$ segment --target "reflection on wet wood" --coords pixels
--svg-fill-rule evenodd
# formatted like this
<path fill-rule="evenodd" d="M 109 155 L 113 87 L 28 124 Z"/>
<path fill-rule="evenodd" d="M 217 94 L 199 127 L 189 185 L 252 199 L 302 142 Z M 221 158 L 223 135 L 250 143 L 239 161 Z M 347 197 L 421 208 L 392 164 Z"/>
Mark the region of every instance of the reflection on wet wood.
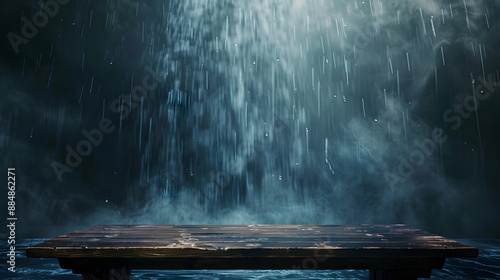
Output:
<path fill-rule="evenodd" d="M 240 226 L 192 225 L 98 225 L 49 240 L 36 246 L 27 248 L 26 253 L 27 257 L 58 258 L 62 268 L 70 268 L 76 273 L 98 275 L 109 275 L 110 268 L 143 269 L 371 269 L 371 279 L 414 279 L 427 276 L 432 268 L 442 268 L 446 257 L 476 257 L 478 253 L 477 249 L 448 239 L 400 224 L 392 225 L 244 225 Z M 107 279 L 108 276 L 92 276 L 96 279 Z"/>

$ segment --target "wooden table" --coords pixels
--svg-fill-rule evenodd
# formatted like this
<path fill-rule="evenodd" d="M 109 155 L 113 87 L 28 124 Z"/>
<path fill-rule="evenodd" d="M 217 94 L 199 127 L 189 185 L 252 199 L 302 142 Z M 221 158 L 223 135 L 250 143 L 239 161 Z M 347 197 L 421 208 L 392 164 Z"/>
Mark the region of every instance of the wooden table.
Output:
<path fill-rule="evenodd" d="M 370 279 L 416 279 L 420 277 L 430 277 L 432 269 L 441 269 L 447 257 L 472 258 L 478 255 L 478 249 L 448 239 L 400 224 L 392 225 L 252 225 L 230 226 L 200 225 L 99 225 L 57 237 L 26 249 L 26 256 L 34 258 L 58 258 L 61 268 L 72 269 L 73 273 L 82 274 L 84 279 L 131 279 L 131 269 L 370 269 Z"/>

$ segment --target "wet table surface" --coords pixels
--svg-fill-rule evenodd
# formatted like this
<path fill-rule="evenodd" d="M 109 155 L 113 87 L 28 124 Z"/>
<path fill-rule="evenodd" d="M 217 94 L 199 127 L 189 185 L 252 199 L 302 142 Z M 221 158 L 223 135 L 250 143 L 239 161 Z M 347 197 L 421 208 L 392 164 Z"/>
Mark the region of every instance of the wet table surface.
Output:
<path fill-rule="evenodd" d="M 76 273 L 89 273 L 99 268 L 104 269 L 111 267 L 126 267 L 130 269 L 354 269 L 427 271 L 421 274 L 430 274 L 431 269 L 443 267 L 446 257 L 461 258 L 475 257 L 479 254 L 476 248 L 433 234 L 401 224 L 390 225 L 192 225 L 98 225 L 58 237 L 26 249 L 26 257 L 45 258 L 58 258 L 62 268 L 72 269 Z"/>

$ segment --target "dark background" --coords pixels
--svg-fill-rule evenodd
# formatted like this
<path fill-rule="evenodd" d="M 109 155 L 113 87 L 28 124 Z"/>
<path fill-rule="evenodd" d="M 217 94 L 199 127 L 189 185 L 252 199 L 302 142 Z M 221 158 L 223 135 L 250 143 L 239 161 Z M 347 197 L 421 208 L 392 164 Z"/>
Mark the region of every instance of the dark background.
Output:
<path fill-rule="evenodd" d="M 148 206 L 158 193 L 153 180 L 172 181 L 176 188 L 190 188 L 202 192 L 220 147 L 196 148 L 190 141 L 198 131 L 217 131 L 211 121 L 196 108 L 177 104 L 174 111 L 180 118 L 173 121 L 162 120 L 157 113 L 165 99 L 158 98 L 176 88 L 174 79 L 170 77 L 154 91 L 144 103 L 142 119 L 137 108 L 124 122 L 119 133 L 119 115 L 109 110 L 109 104 L 121 95 L 129 93 L 133 77 L 135 86 L 147 73 L 144 68 L 162 66 L 158 59 L 165 47 L 173 50 L 168 55 L 175 55 L 174 46 L 188 23 L 170 26 L 164 22 L 165 5 L 171 5 L 174 12 L 182 4 L 163 1 L 118 1 L 74 1 L 60 7 L 60 11 L 26 44 L 21 44 L 16 55 L 6 36 L 10 32 L 20 34 L 21 14 L 30 17 L 41 9 L 35 1 L 2 1 L 0 23 L 0 147 L 2 151 L 2 169 L 16 167 L 18 237 L 49 237 L 102 222 L 115 223 L 140 222 L 144 211 L 153 211 Z M 480 61 L 467 48 L 471 42 L 484 45 L 487 55 L 484 65 L 486 75 L 493 73 L 498 82 L 499 52 L 498 5 L 487 2 L 490 29 L 473 27 L 473 33 L 467 30 L 459 1 L 448 1 L 456 7 L 456 19 L 438 31 L 450 41 L 445 44 L 447 67 L 440 64 L 440 53 L 422 47 L 416 52 L 424 62 L 427 56 L 435 56 L 438 81 L 430 78 L 417 87 L 410 74 L 401 74 L 401 82 L 412 95 L 428 96 L 415 99 L 408 114 L 412 122 L 408 127 L 409 140 L 428 138 L 433 128 L 443 128 L 448 139 L 424 166 L 396 187 L 412 186 L 390 198 L 384 173 L 396 169 L 400 155 L 407 156 L 413 145 L 400 142 L 402 138 L 390 139 L 384 146 L 400 147 L 393 154 L 376 160 L 342 164 L 342 148 L 331 148 L 330 153 L 338 158 L 335 165 L 342 184 L 352 189 L 341 193 L 347 201 L 339 213 L 346 213 L 346 219 L 329 219 L 326 210 L 321 219 L 285 220 L 318 223 L 332 222 L 351 223 L 405 223 L 451 237 L 500 237 L 500 131 L 498 122 L 500 118 L 498 86 L 487 100 L 481 102 L 478 110 L 480 142 L 475 114 L 465 119 L 458 130 L 443 121 L 443 112 L 456 105 L 472 92 L 470 74 L 476 77 L 482 74 Z M 362 97 L 369 116 L 383 118 L 381 94 L 372 98 L 364 94 L 377 87 L 380 62 L 373 56 L 369 63 L 353 66 L 353 106 L 335 111 L 329 120 L 311 118 L 311 126 L 317 125 L 320 132 L 311 132 L 311 153 L 316 157 L 295 174 L 294 184 L 302 189 L 302 197 L 322 196 L 329 187 L 315 189 L 312 185 L 329 186 L 329 172 L 324 163 L 324 133 L 335 135 L 351 131 L 352 135 L 342 134 L 340 143 L 349 149 L 356 140 L 357 123 L 352 120 L 363 115 L 359 105 Z M 117 126 L 72 173 L 66 173 L 62 182 L 58 181 L 51 165 L 55 160 L 64 164 L 67 144 L 74 147 L 84 138 L 80 130 L 97 128 L 103 114 Z M 235 8 L 229 1 L 219 1 L 213 8 L 212 15 L 201 18 L 199 25 L 223 32 L 226 17 Z M 417 42 L 409 30 L 383 34 L 376 37 L 370 51 L 375 54 L 384 53 L 386 43 L 398 48 L 400 41 Z M 234 193 L 230 192 L 214 201 L 219 207 L 197 210 L 198 215 L 213 217 L 234 208 Z M 271 148 L 259 151 L 256 157 L 269 158 L 265 154 L 278 155 L 282 146 L 298 135 L 291 129 L 284 131 Z M 263 178 L 272 169 L 261 163 L 250 162 L 246 169 L 256 178 Z M 418 10 L 408 6 L 401 8 L 410 28 L 420 23 Z M 185 69 L 199 66 L 192 53 L 183 52 L 176 58 Z M 161 151 L 168 145 L 161 141 L 170 137 L 185 144 L 171 144 L 171 159 L 165 159 Z M 247 186 L 251 180 L 243 176 L 231 176 L 231 186 Z M 144 124 L 142 148 L 138 148 L 138 122 Z M 200 166 L 197 178 L 191 179 L 188 172 L 193 163 Z M 143 222 L 166 223 L 180 221 L 154 217 Z M 279 223 L 284 220 L 254 218 L 248 222 Z M 217 223 L 246 222 L 214 218 L 201 220 Z M 478 24 L 484 6 L 477 4 L 477 16 L 470 21 Z M 190 92 L 184 77 L 180 78 L 182 92 Z M 234 124 L 220 124 L 237 128 L 237 112 L 232 112 Z M 218 146 L 233 142 L 231 132 Z M 203 80 L 194 78 L 193 87 L 203 87 Z M 153 132 L 148 134 L 149 118 L 154 119 Z M 183 213 L 189 210 L 189 205 L 174 207 Z M 7 189 L 1 197 L 2 205 L 7 205 Z M 214 71 L 222 71 L 207 62 L 205 67 Z M 383 161 L 376 173 L 369 168 Z M 211 103 L 213 112 L 225 109 Z M 226 82 L 221 78 L 214 83 L 225 87 Z M 428 36 L 420 38 L 422 45 L 428 44 Z M 315 114 L 313 105 L 302 105 Z M 322 46 L 310 44 L 318 53 Z M 147 163 L 144 158 L 145 150 L 150 151 Z M 374 131 L 373 142 L 380 139 Z M 398 67 L 404 69 L 404 57 Z M 387 87 L 395 97 L 395 88 Z M 311 84 L 304 79 L 297 84 Z M 206 43 L 215 37 L 207 35 Z M 192 104 L 203 102 L 192 98 Z M 250 196 L 247 192 L 242 192 L 241 197 Z M 362 70 L 372 76 L 361 75 Z M 313 57 L 309 64 L 316 65 Z"/>

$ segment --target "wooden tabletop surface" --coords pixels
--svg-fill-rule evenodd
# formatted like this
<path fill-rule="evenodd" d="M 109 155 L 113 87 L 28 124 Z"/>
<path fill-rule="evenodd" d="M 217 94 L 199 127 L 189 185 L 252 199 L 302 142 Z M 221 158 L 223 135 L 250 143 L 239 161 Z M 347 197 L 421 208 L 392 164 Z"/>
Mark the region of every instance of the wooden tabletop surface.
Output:
<path fill-rule="evenodd" d="M 428 259 L 440 260 L 436 263 L 443 263 L 446 257 L 475 257 L 479 254 L 476 248 L 401 224 L 388 225 L 219 225 L 98 225 L 58 237 L 26 249 L 26 257 L 47 258 L 59 258 L 60 261 L 76 259 L 88 261 L 94 259 L 132 260 L 140 263 L 142 259 L 149 261 L 150 265 L 138 265 L 138 267 L 179 268 L 250 268 L 255 266 L 241 264 L 256 260 L 265 268 L 290 268 L 289 264 L 303 264 L 303 258 L 317 259 L 316 263 L 325 263 L 324 268 L 370 268 L 368 264 L 383 260 L 387 261 Z M 171 260 L 166 265 L 164 261 L 155 265 L 151 264 L 153 259 Z M 231 265 L 231 258 L 240 260 Z M 197 265 L 187 260 L 197 260 Z M 350 260 L 341 266 L 342 260 Z M 365 263 L 358 267 L 354 263 Z"/>

